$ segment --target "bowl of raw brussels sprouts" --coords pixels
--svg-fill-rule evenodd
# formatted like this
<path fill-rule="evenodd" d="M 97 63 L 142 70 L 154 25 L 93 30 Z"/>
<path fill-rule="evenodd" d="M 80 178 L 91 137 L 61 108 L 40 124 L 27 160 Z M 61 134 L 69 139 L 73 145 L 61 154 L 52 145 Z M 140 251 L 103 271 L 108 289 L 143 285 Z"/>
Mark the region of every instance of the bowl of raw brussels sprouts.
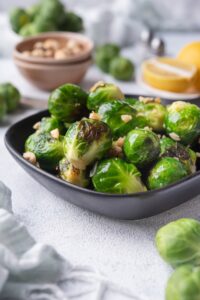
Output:
<path fill-rule="evenodd" d="M 127 219 L 137 219 L 150 216 L 171 208 L 194 197 L 200 192 L 198 167 L 200 126 L 200 107 L 180 100 L 164 106 L 159 98 L 145 97 L 137 97 L 126 95 L 115 84 L 101 82 L 96 83 L 88 93 L 78 86 L 71 84 L 65 84 L 56 89 L 50 94 L 48 102 L 48 110 L 40 112 L 17 123 L 8 130 L 5 140 L 8 149 L 17 161 L 37 180 L 54 193 L 67 200 L 81 207 L 112 217 Z"/>

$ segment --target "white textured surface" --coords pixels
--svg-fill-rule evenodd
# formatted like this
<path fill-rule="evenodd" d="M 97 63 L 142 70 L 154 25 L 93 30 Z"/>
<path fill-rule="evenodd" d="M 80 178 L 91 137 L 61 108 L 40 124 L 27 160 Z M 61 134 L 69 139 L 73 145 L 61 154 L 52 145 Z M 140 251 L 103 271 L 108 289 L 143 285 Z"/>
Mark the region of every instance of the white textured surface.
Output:
<path fill-rule="evenodd" d="M 3 137 L 8 124 L 5 124 L 0 130 L 0 180 L 4 181 L 13 191 L 13 209 L 19 220 L 23 221 L 35 239 L 41 242 L 53 245 L 61 254 L 70 259 L 73 264 L 86 264 L 96 268 L 107 276 L 111 280 L 132 290 L 140 296 L 146 295 L 145 298 L 151 300 L 160 300 L 164 299 L 164 287 L 169 274 L 171 270 L 160 258 L 156 251 L 154 244 L 154 237 L 157 229 L 161 226 L 169 221 L 182 217 L 192 217 L 200 219 L 200 199 L 198 198 L 165 213 L 145 220 L 137 221 L 122 221 L 107 219 L 80 209 L 72 205 L 53 195 L 28 176 L 15 162 L 4 147 Z M 13 81 L 24 93 L 34 96 L 45 97 L 45 94 L 39 92 L 29 86 L 20 76 L 16 71 L 11 62 L 7 61 L 0 61 L 0 82 L 7 80 Z M 168 34 L 168 48 L 170 52 L 175 52 L 186 42 L 197 37 L 191 36 L 180 37 L 173 34 L 171 38 Z M 95 69 L 92 68 L 84 82 L 84 86 L 89 86 L 95 81 L 102 79 L 103 75 Z M 122 85 L 124 92 L 138 92 L 141 90 L 132 83 Z M 12 122 L 19 118 L 32 113 L 32 111 L 26 111 L 19 115 L 13 116 Z"/>

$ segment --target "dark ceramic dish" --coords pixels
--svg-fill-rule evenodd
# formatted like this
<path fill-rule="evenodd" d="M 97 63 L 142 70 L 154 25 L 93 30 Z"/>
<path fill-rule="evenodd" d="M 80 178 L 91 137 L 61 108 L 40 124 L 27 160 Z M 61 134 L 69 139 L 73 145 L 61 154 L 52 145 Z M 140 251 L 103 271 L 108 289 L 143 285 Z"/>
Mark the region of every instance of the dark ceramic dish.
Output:
<path fill-rule="evenodd" d="M 5 136 L 5 143 L 7 148 L 16 161 L 34 178 L 49 190 L 60 197 L 78 206 L 103 215 L 109 217 L 121 219 L 128 219 L 132 220 L 144 218 L 152 216 L 167 210 L 191 199 L 200 193 L 200 171 L 198 171 L 194 174 L 187 177 L 180 181 L 165 188 L 146 192 L 131 194 L 120 195 L 104 194 L 76 186 L 64 181 L 49 173 L 30 164 L 22 156 L 25 141 L 29 135 L 33 132 L 32 126 L 43 117 L 48 115 L 48 111 L 42 111 L 24 119 L 11 126 L 8 130 Z"/>

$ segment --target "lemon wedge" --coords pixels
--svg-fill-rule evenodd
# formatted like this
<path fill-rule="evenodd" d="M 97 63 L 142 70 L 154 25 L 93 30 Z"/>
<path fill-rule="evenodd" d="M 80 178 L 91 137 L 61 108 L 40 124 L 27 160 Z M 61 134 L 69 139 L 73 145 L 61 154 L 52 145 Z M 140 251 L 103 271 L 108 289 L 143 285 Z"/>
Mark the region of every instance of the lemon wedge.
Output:
<path fill-rule="evenodd" d="M 181 92 L 185 92 L 194 90 L 194 86 L 196 81 L 197 73 L 197 69 L 195 66 L 185 63 L 175 58 L 163 57 L 161 58 L 154 58 L 143 62 L 141 69 L 142 75 L 144 81 L 151 86 L 162 90 L 180 93 Z"/>

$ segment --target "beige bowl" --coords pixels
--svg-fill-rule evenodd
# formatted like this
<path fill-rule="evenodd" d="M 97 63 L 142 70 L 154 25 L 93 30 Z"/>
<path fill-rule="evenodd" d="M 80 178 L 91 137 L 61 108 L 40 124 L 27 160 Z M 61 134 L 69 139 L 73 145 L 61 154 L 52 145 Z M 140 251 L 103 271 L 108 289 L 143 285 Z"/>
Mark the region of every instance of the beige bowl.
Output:
<path fill-rule="evenodd" d="M 69 32 L 47 32 L 49 33 L 44 33 L 28 38 L 23 39 L 22 41 L 17 44 L 14 50 L 13 55 L 15 59 L 18 59 L 25 62 L 41 64 L 63 64 L 77 62 L 82 61 L 90 57 L 91 57 L 94 46 L 93 42 L 88 38 L 82 34 L 75 33 Z M 83 50 L 79 53 L 68 58 L 64 59 L 45 58 L 39 57 L 35 57 L 27 56 L 22 53 L 24 51 L 28 51 L 32 50 L 33 46 L 36 42 L 42 42 L 48 39 L 54 39 L 58 41 L 58 42 L 62 44 L 66 43 L 67 40 L 72 38 L 79 42 L 83 45 Z"/>
<path fill-rule="evenodd" d="M 14 58 L 15 64 L 22 75 L 26 79 L 33 85 L 43 90 L 52 90 L 63 84 L 68 83 L 73 83 L 75 84 L 81 82 L 92 61 L 91 56 L 89 58 L 81 62 L 69 64 L 58 65 L 54 65 L 36 64 L 28 62 L 24 62 L 18 59 Z"/>

